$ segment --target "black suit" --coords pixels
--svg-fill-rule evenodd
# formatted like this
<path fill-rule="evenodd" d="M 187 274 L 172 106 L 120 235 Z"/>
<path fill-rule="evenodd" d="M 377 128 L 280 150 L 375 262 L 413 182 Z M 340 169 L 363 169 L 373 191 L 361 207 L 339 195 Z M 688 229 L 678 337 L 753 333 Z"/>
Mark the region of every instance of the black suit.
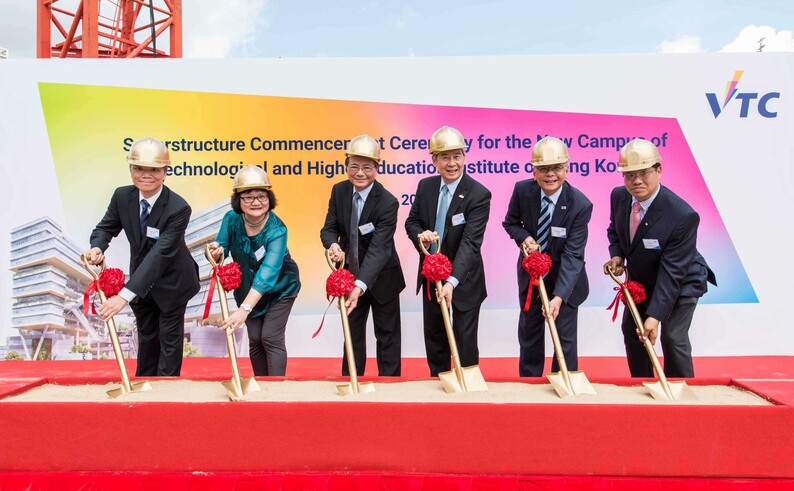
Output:
<path fill-rule="evenodd" d="M 184 327 L 184 315 L 187 303 L 199 290 L 198 268 L 185 243 L 185 232 L 192 210 L 185 200 L 165 186 L 150 212 L 146 225 L 159 230 L 159 238 L 142 237 L 139 217 L 140 212 L 139 191 L 133 186 L 124 186 L 115 190 L 105 215 L 91 234 L 90 245 L 105 251 L 111 241 L 123 229 L 130 244 L 130 277 L 125 286 L 137 296 L 130 304 L 136 318 L 139 340 L 137 376 L 178 376 L 181 370 Z"/>
<path fill-rule="evenodd" d="M 366 284 L 366 291 L 359 297 L 357 306 L 349 316 L 351 336 L 358 375 L 364 375 L 366 363 L 366 326 L 370 308 L 372 309 L 375 336 L 377 340 L 377 352 L 378 372 L 380 376 L 399 376 L 401 372 L 401 327 L 399 294 L 406 286 L 394 242 L 399 204 L 396 198 L 378 182 L 374 182 L 364 203 L 359 220 L 360 227 L 372 223 L 374 231 L 364 234 L 359 230 L 350 231 L 353 194 L 354 189 L 352 183 L 346 180 L 333 186 L 325 222 L 320 234 L 323 245 L 327 249 L 336 242 L 345 252 L 346 258 L 350 258 L 350 233 L 356 233 L 358 238 L 359 271 L 356 279 Z M 346 358 L 343 354 L 343 375 L 349 374 Z"/>
<path fill-rule="evenodd" d="M 696 248 L 699 216 L 685 201 L 661 184 L 659 191 L 637 229 L 633 242 L 629 243 L 629 220 L 632 204 L 632 197 L 625 187 L 615 188 L 611 195 L 610 224 L 608 228 L 609 250 L 611 257 L 624 257 L 630 279 L 640 283 L 646 288 L 647 300 L 637 306 L 643 320 L 652 317 L 661 321 L 660 336 L 664 357 L 664 374 L 674 377 L 694 377 L 691 355 L 691 346 L 688 333 L 698 298 L 707 292 L 707 281 L 716 285 L 714 274 Z M 653 377 L 653 369 L 643 345 L 638 339 L 630 312 L 625 309 L 622 327 L 630 371 L 633 377 Z"/>
<path fill-rule="evenodd" d="M 564 229 L 564 233 L 550 233 L 547 254 L 551 257 L 552 266 L 544 281 L 550 300 L 557 295 L 563 300 L 555 322 L 568 370 L 578 370 L 577 343 L 577 325 L 578 307 L 589 295 L 589 285 L 585 267 L 584 255 L 588 234 L 588 227 L 593 207 L 586 195 L 564 182 L 551 219 L 551 227 L 556 227 L 558 232 Z M 519 372 L 520 376 L 541 376 L 545 358 L 545 319 L 542 313 L 542 303 L 539 296 L 539 288 L 534 288 L 529 311 L 521 311 L 518 330 L 520 347 Z M 543 191 L 534 179 L 516 182 L 503 225 L 508 234 L 520 246 L 530 236 L 536 239 Z M 519 305 L 523 307 L 526 300 L 530 278 L 522 266 L 523 254 L 519 251 L 517 269 Z M 559 371 L 557 359 L 553 356 L 552 371 Z"/>
<path fill-rule="evenodd" d="M 449 258 L 453 266 L 451 275 L 460 282 L 453 292 L 453 327 L 462 365 L 467 366 L 478 364 L 479 354 L 477 339 L 480 307 L 487 295 L 481 247 L 489 215 L 491 195 L 490 191 L 468 175 L 463 174 L 451 199 L 445 222 L 444 234 L 442 238 L 440 251 Z M 439 305 L 436 300 L 434 285 L 429 285 L 430 300 L 426 291 L 422 293 L 425 343 L 431 376 L 450 369 L 450 350 Z M 435 176 L 422 179 L 419 183 L 415 198 L 405 225 L 406 232 L 413 245 L 419 250 L 417 238 L 424 230 L 434 230 L 442 177 Z M 417 277 L 417 294 L 424 284 L 427 289 L 427 280 L 420 274 L 425 255 L 420 254 L 419 271 Z M 454 226 L 451 219 L 461 214 L 465 222 Z"/>

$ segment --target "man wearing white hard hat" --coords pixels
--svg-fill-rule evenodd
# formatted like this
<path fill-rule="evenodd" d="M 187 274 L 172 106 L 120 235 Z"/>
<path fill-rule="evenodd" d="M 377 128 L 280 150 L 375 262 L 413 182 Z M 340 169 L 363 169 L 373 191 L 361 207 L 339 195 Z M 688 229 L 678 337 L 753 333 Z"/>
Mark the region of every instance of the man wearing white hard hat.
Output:
<path fill-rule="evenodd" d="M 426 177 L 420 181 L 405 226 L 408 237 L 419 251 L 418 238 L 433 254 L 437 238 L 441 241 L 440 252 L 448 257 L 452 264 L 452 272 L 439 294 L 447 305 L 452 305 L 452 325 L 462 366 L 473 366 L 479 363 L 478 332 L 480 307 L 487 295 L 481 248 L 490 210 L 491 193 L 487 188 L 464 172 L 466 143 L 461 133 L 455 128 L 444 126 L 434 133 L 430 140 L 430 152 L 439 176 Z M 425 257 L 420 251 L 419 271 L 417 277 L 417 294 L 423 287 L 431 289 L 422 294 L 425 345 L 431 376 L 450 370 L 451 352 L 434 286 L 420 274 Z"/>
<path fill-rule="evenodd" d="M 347 180 L 337 183 L 332 189 L 325 222 L 320 234 L 323 245 L 328 251 L 333 262 L 342 262 L 354 274 L 356 286 L 346 299 L 355 361 L 358 375 L 364 375 L 366 360 L 366 328 L 369 311 L 372 310 L 379 376 L 401 376 L 401 324 L 399 294 L 406 287 L 394 240 L 399 206 L 398 200 L 376 180 L 380 161 L 380 144 L 366 133 L 351 139 L 346 152 Z M 349 376 L 347 358 L 342 356 L 342 374 Z"/>
<path fill-rule="evenodd" d="M 569 156 L 566 145 L 558 138 L 546 137 L 537 142 L 532 150 L 533 178 L 516 182 L 502 226 L 519 247 L 525 247 L 530 253 L 540 251 L 550 256 L 553 265 L 543 280 L 549 295 L 550 315 L 554 318 L 567 367 L 571 371 L 578 370 L 577 336 L 578 307 L 589 295 L 589 286 L 584 257 L 593 205 L 585 195 L 567 182 Z M 518 333 L 520 350 L 519 363 L 519 376 L 542 377 L 545 359 L 545 321 L 538 289 L 534 289 L 533 296 L 528 298 L 530 277 L 522 265 L 523 253 L 519 251 L 517 271 L 520 311 Z M 552 372 L 559 371 L 557 358 L 552 356 Z"/>
<path fill-rule="evenodd" d="M 611 259 L 603 266 L 611 268 L 616 275 L 622 275 L 627 268 L 629 279 L 641 283 L 646 291 L 647 300 L 637 306 L 648 338 L 655 344 L 657 338 L 661 338 L 665 375 L 672 377 L 694 377 L 689 330 L 698 299 L 707 292 L 707 282 L 717 285 L 714 275 L 696 247 L 700 217 L 685 201 L 660 183 L 662 175 L 661 157 L 656 146 L 648 140 L 634 139 L 621 149 L 618 171 L 622 173 L 624 185 L 614 189 L 611 195 L 610 224 L 607 231 Z M 629 368 L 633 377 L 654 377 L 654 370 L 629 310 L 625 308 L 622 327 Z"/>
<path fill-rule="evenodd" d="M 104 259 L 104 253 L 113 238 L 123 230 L 130 244 L 130 277 L 119 294 L 109 298 L 100 308 L 99 315 L 106 320 L 118 313 L 129 303 L 136 318 L 139 344 L 136 376 L 180 376 L 182 362 L 184 330 L 184 316 L 187 303 L 200 290 L 198 268 L 185 243 L 185 233 L 191 214 L 191 208 L 185 200 L 163 184 L 170 161 L 167 147 L 157 139 L 149 137 L 136 141 L 131 147 L 127 158 L 133 185 L 116 188 L 104 216 L 92 232 L 90 240 L 91 249 L 85 253 L 91 264 L 100 264 Z"/>

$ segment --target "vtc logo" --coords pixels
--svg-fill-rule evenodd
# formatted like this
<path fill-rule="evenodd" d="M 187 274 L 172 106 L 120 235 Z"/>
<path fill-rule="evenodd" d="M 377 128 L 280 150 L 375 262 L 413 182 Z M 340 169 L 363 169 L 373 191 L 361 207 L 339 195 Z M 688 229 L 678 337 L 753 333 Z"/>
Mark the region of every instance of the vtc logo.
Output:
<path fill-rule="evenodd" d="M 715 93 L 707 93 L 706 96 L 715 118 L 719 116 L 729 102 L 733 99 L 737 99 L 741 101 L 741 106 L 739 116 L 741 118 L 747 118 L 750 111 L 752 101 L 757 100 L 757 113 L 764 118 L 777 118 L 777 112 L 771 111 L 768 107 L 769 100 L 780 99 L 780 92 L 771 92 L 764 94 L 759 97 L 759 93 L 755 92 L 738 92 L 737 85 L 744 72 L 743 70 L 737 70 L 734 74 L 733 79 L 726 84 L 726 91 L 721 105 Z"/>

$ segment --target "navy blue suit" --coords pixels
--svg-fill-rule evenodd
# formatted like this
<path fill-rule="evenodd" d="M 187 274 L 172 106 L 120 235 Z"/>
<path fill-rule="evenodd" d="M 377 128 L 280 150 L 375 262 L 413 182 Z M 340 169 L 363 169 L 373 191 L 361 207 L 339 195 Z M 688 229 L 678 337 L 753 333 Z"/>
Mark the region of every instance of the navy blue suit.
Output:
<path fill-rule="evenodd" d="M 652 317 L 661 321 L 660 336 L 664 357 L 664 374 L 674 377 L 694 377 L 691 355 L 691 346 L 688 333 L 697 300 L 707 292 L 707 281 L 716 285 L 714 274 L 696 248 L 699 216 L 686 202 L 667 188 L 660 185 L 660 190 L 640 223 L 633 241 L 629 244 L 629 219 L 633 198 L 625 187 L 617 187 L 611 193 L 610 225 L 607 230 L 610 256 L 624 258 L 630 279 L 640 283 L 646 288 L 647 300 L 637 306 L 642 319 Z M 642 343 L 638 339 L 630 312 L 626 308 L 622 325 L 629 367 L 634 377 L 654 377 L 653 368 Z"/>
<path fill-rule="evenodd" d="M 552 266 L 544 281 L 550 300 L 558 295 L 563 301 L 555 322 L 562 346 L 567 367 L 571 370 L 578 370 L 577 345 L 577 323 L 578 307 L 589 295 L 589 285 L 585 267 L 584 254 L 588 236 L 588 224 L 591 218 L 593 205 L 585 195 L 566 182 L 564 182 L 550 222 L 552 227 L 565 230 L 564 234 L 550 234 L 547 254 L 551 257 Z M 538 288 L 534 288 L 529 310 L 520 314 L 518 334 L 520 347 L 519 372 L 520 376 L 541 376 L 545 357 L 545 320 Z M 537 238 L 537 226 L 540 214 L 543 191 L 533 179 L 516 182 L 503 224 L 504 229 L 519 247 L 527 237 Z M 519 250 L 517 268 L 519 304 L 523 309 L 526 300 L 530 278 L 522 266 L 523 255 Z M 553 356 L 552 371 L 559 371 L 557 360 Z"/>

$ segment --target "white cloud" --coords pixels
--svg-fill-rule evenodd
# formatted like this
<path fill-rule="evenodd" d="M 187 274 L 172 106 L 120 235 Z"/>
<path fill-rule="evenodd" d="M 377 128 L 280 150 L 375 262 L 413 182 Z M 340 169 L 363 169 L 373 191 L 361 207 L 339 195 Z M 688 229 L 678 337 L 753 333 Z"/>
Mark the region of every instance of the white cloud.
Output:
<path fill-rule="evenodd" d="M 665 53 L 698 53 L 705 52 L 701 45 L 701 39 L 697 36 L 684 34 L 679 36 L 673 40 L 665 40 L 657 46 L 658 51 Z"/>
<path fill-rule="evenodd" d="M 776 31 L 772 26 L 761 26 L 749 25 L 741 30 L 737 37 L 731 42 L 722 48 L 720 52 L 757 52 L 762 44 L 764 52 L 794 52 L 794 33 L 789 30 Z"/>
<path fill-rule="evenodd" d="M 265 8 L 266 0 L 228 0 L 221 2 L 214 0 L 191 0 L 183 3 L 183 57 L 188 58 L 223 58 L 228 56 L 233 47 L 253 40 L 256 27 L 266 27 L 266 23 L 260 16 Z"/>

